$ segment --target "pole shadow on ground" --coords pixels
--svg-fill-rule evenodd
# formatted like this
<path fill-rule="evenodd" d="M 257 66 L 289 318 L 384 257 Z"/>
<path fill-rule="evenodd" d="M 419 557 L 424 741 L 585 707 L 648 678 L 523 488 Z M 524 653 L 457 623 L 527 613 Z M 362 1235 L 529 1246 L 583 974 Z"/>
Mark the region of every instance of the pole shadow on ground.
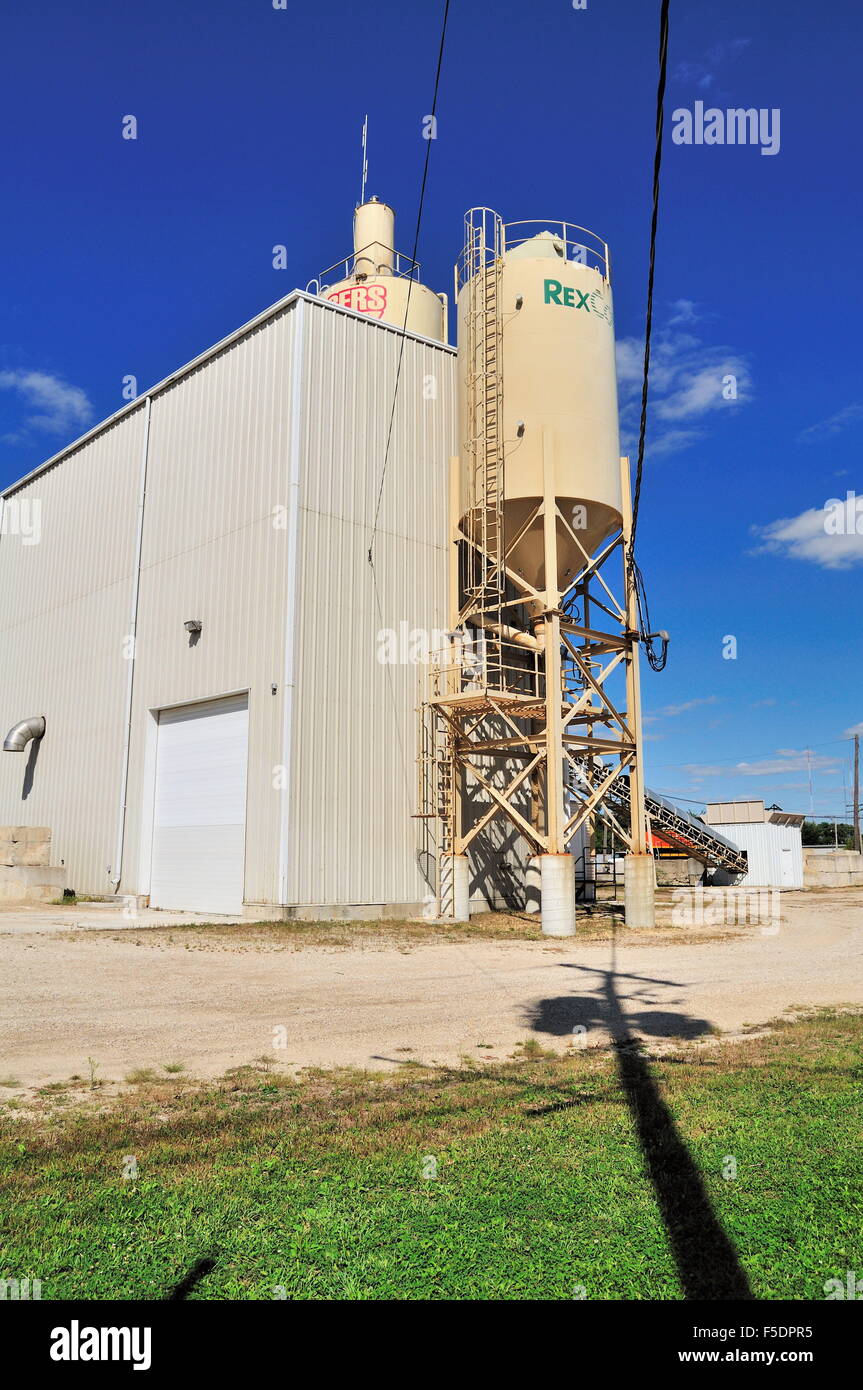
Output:
<path fill-rule="evenodd" d="M 613 945 L 610 970 L 567 964 L 560 968 L 581 970 L 603 977 L 601 993 L 542 999 L 528 1010 L 528 1020 L 534 1031 L 562 1037 L 584 1027 L 600 1027 L 611 1035 L 616 1050 L 618 1077 L 634 1124 L 645 1164 L 667 1233 L 686 1300 L 754 1299 L 736 1250 L 714 1212 L 703 1179 L 680 1134 L 632 1028 L 656 1036 L 693 1038 L 705 1035 L 708 1022 L 663 1010 L 642 1009 L 629 1019 L 619 997 L 618 982 L 672 986 L 677 982 L 617 973 L 616 949 Z M 644 1002 L 644 988 L 636 997 Z"/>
<path fill-rule="evenodd" d="M 167 1296 L 167 1301 L 185 1301 L 194 1290 L 207 1276 L 215 1266 L 216 1262 L 215 1258 L 206 1257 L 196 1261 L 184 1277 L 171 1290 Z"/>

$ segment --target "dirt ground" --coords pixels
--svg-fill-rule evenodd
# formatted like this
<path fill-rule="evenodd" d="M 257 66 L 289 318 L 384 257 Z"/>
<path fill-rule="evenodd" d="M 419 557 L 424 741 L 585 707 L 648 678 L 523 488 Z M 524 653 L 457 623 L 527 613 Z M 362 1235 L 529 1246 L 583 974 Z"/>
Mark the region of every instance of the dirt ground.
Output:
<path fill-rule="evenodd" d="M 529 1040 L 558 1050 L 605 1043 L 622 1025 L 654 1042 L 750 1030 L 789 1010 L 863 1005 L 863 889 L 782 893 L 778 920 L 766 925 L 663 927 L 647 934 L 626 931 L 609 915 L 596 916 L 572 941 L 542 939 L 535 918 L 486 918 L 461 931 L 421 923 L 245 925 L 228 921 L 203 926 L 164 913 L 130 924 L 110 908 L 49 907 L 0 911 L 0 1099 L 76 1075 L 118 1082 L 138 1068 L 182 1067 L 188 1075 L 210 1076 L 263 1057 L 277 1068 L 349 1065 L 373 1069 L 397 1065 L 502 1058 Z"/>

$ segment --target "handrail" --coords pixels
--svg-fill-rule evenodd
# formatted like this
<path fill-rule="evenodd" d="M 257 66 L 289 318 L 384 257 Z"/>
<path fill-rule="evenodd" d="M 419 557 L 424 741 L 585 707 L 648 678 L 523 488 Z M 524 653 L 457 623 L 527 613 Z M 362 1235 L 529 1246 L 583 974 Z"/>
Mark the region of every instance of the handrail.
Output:
<path fill-rule="evenodd" d="M 604 279 L 611 282 L 609 245 L 592 230 L 566 220 L 533 218 L 503 223 L 492 209 L 480 207 L 469 210 L 465 217 L 466 229 L 482 227 L 486 218 L 497 219 L 496 224 L 499 230 L 499 247 L 484 239 L 482 245 L 471 244 L 470 238 L 466 237 L 464 247 L 456 264 L 457 284 L 459 288 L 480 268 L 475 264 L 477 251 L 484 252 L 487 258 L 493 258 L 528 242 L 544 231 L 558 237 L 563 243 L 565 259 L 589 265 L 600 272 Z M 520 234 L 521 229 L 533 228 Z"/>
<path fill-rule="evenodd" d="M 544 672 L 538 666 L 536 655 L 515 644 L 488 634 L 472 633 L 467 642 L 459 630 L 447 646 L 429 651 L 427 661 L 429 687 L 432 698 L 438 698 L 445 693 L 462 693 L 466 690 L 486 689 L 496 694 L 513 693 L 539 699 L 544 698 L 545 682 Z"/>
<path fill-rule="evenodd" d="M 326 277 L 335 271 L 341 271 L 336 277 L 336 282 L 350 278 L 354 272 L 352 268 L 362 257 L 364 252 L 380 245 L 394 256 L 395 267 L 386 269 L 388 278 L 412 278 L 418 281 L 420 277 L 421 263 L 376 240 L 368 244 L 321 271 L 312 283 L 317 282 L 319 286 L 318 294 L 322 294 L 330 285 L 324 283 Z"/>

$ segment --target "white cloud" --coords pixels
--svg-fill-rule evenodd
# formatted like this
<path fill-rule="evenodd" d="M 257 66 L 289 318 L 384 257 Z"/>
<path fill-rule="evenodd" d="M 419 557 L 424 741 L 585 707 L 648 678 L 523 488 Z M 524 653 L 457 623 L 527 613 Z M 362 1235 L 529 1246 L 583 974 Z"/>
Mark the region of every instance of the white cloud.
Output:
<path fill-rule="evenodd" d="M 41 432 L 56 435 L 67 435 L 89 423 L 95 414 L 92 405 L 84 391 L 47 372 L 31 370 L 0 370 L 0 388 L 15 391 L 32 413 L 24 416 L 17 433 L 6 437 L 12 441 L 31 431 Z"/>
<path fill-rule="evenodd" d="M 653 719 L 663 717 L 672 718 L 698 707 L 717 703 L 718 698 L 715 694 L 707 697 L 698 697 L 681 703 L 665 705 L 648 716 Z"/>
<path fill-rule="evenodd" d="M 690 324 L 699 322 L 702 317 L 699 313 L 696 302 L 685 298 L 681 298 L 671 303 L 673 313 L 669 321 L 669 326 L 675 326 L 679 324 Z"/>
<path fill-rule="evenodd" d="M 734 57 L 750 44 L 750 38 L 739 38 L 720 41 L 709 50 L 704 61 L 693 62 L 685 60 L 678 64 L 674 71 L 674 78 L 684 82 L 695 83 L 701 90 L 705 90 L 714 84 L 716 77 L 714 69 L 720 66 L 727 60 Z"/>
<path fill-rule="evenodd" d="M 740 401 L 741 379 L 746 377 L 745 366 L 740 360 L 732 357 L 726 357 L 699 369 L 693 366 L 681 367 L 676 377 L 675 388 L 668 397 L 656 403 L 656 413 L 659 418 L 669 420 L 688 419 L 729 404 L 722 395 L 723 378 L 733 374 L 737 384 L 737 400 Z M 743 389 L 749 388 L 747 378 Z"/>
<path fill-rule="evenodd" d="M 620 389 L 630 388 L 642 380 L 643 366 L 643 344 L 635 338 L 622 338 L 617 340 L 615 347 L 618 385 Z"/>
<path fill-rule="evenodd" d="M 786 558 L 804 560 L 827 569 L 845 570 L 863 563 L 863 535 L 850 531 L 845 534 L 834 534 L 826 529 L 825 524 L 829 514 L 825 508 L 811 508 L 794 517 L 778 519 L 764 526 L 752 528 L 762 540 L 756 551 L 778 554 Z"/>
<path fill-rule="evenodd" d="M 700 319 L 693 301 L 679 300 L 672 306 L 675 312 L 669 325 L 655 333 L 651 351 L 650 377 L 648 454 L 655 457 L 678 452 L 689 447 L 703 437 L 704 430 L 697 425 L 710 413 L 722 409 L 730 410 L 750 400 L 752 395 L 751 378 L 745 358 L 725 347 L 705 345 L 696 335 L 670 324 L 693 323 Z M 633 451 L 637 442 L 643 369 L 643 341 L 630 337 L 619 340 L 616 348 L 622 442 L 625 450 Z M 729 400 L 724 393 L 729 376 L 734 378 L 733 389 L 737 394 Z"/>
<path fill-rule="evenodd" d="M 712 47 L 708 54 L 709 61 L 715 65 L 734 57 L 749 45 L 751 40 L 747 37 L 722 40 Z"/>
<path fill-rule="evenodd" d="M 696 429 L 668 429 L 651 442 L 647 451 L 652 458 L 666 456 L 686 449 L 703 437 L 704 431 Z"/>
<path fill-rule="evenodd" d="M 850 424 L 863 416 L 863 403 L 851 403 L 829 417 L 803 430 L 798 437 L 798 442 L 813 443 L 833 437 L 841 432 Z"/>
<path fill-rule="evenodd" d="M 714 82 L 714 74 L 706 68 L 704 64 L 695 62 L 683 61 L 675 67 L 674 75 L 678 80 L 697 84 L 699 88 L 703 90 L 709 87 Z"/>
<path fill-rule="evenodd" d="M 694 699 L 688 699 L 677 705 L 664 705 L 643 717 L 643 723 L 651 724 L 658 719 L 677 719 L 678 714 L 684 714 L 693 709 L 697 709 L 703 705 L 716 705 L 719 695 L 701 695 Z"/>
<path fill-rule="evenodd" d="M 826 757 L 803 750 L 782 749 L 777 751 L 780 756 L 753 762 L 742 761 L 732 765 L 709 765 L 687 764 L 685 770 L 692 776 L 697 778 L 742 776 L 767 777 L 802 771 L 818 771 L 823 774 L 836 769 L 839 759 Z"/>
<path fill-rule="evenodd" d="M 863 720 L 859 723 L 852 726 L 844 732 L 843 738 L 853 738 L 855 735 L 863 737 Z"/>

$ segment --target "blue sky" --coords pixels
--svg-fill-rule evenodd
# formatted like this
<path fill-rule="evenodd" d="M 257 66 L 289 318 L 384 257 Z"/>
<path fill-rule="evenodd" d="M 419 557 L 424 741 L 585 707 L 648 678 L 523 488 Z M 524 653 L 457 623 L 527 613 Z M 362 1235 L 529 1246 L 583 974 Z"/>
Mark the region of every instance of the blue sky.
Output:
<path fill-rule="evenodd" d="M 666 144 L 656 284 L 656 378 L 639 541 L 655 624 L 673 633 L 668 668 L 644 676 L 649 784 L 690 800 L 750 795 L 806 812 L 819 812 L 842 813 L 850 790 L 848 729 L 863 728 L 860 605 L 863 536 L 826 536 L 822 511 L 828 499 L 862 492 L 863 386 L 858 345 L 860 314 L 859 58 L 863 20 L 853 0 L 727 0 L 721 5 L 672 0 L 667 132 L 674 109 L 749 107 L 781 112 L 779 151 L 765 156 L 758 146 Z M 0 91 L 4 129 L 0 381 L 0 483 L 12 481 L 122 404 L 122 378 L 131 373 L 146 388 L 346 252 L 359 184 L 359 130 L 369 112 L 369 187 L 400 213 L 397 244 L 411 250 L 442 6 L 381 0 L 368 10 L 337 0 L 275 8 L 271 0 L 153 0 L 137 7 L 92 0 L 84 8 L 49 0 L 6 13 Z M 590 0 L 582 11 L 567 0 L 453 0 L 420 249 L 426 283 L 449 292 L 466 207 L 490 204 L 506 218 L 567 217 L 600 232 L 612 246 L 624 428 L 631 426 L 643 323 L 659 0 Z M 738 378 L 738 399 L 724 402 L 716 384 L 729 372 Z M 272 246 L 288 246 L 288 269 L 272 269 Z M 121 139 L 122 118 L 138 120 L 138 140 Z M 737 638 L 736 660 L 722 658 L 727 636 Z"/>

